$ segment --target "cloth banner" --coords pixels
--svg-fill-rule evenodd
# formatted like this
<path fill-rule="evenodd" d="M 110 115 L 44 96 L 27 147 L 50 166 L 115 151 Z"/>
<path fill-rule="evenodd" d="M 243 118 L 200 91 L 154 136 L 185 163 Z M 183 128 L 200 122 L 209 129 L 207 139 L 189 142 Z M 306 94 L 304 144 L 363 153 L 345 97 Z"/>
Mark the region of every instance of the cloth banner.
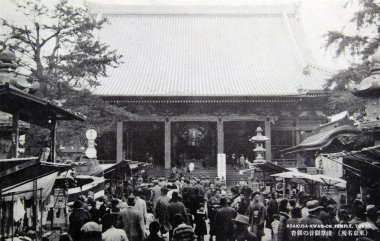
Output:
<path fill-rule="evenodd" d="M 27 200 L 31 199 L 33 196 L 33 181 L 31 181 L 19 186 L 7 188 L 6 187 L 6 191 L 2 190 L 3 195 L 4 195 L 5 201 L 11 201 L 12 199 L 12 195 L 5 195 L 6 194 L 28 191 L 26 192 L 18 194 L 13 197 L 15 201 L 21 198 L 25 198 Z M 42 201 L 46 199 L 50 194 L 51 192 L 58 174 L 58 172 L 54 172 L 54 173 L 48 175 L 37 179 L 37 189 L 42 189 Z M 40 191 L 37 191 L 37 194 L 40 199 Z"/>
<path fill-rule="evenodd" d="M 322 156 L 318 156 L 315 160 L 317 169 L 322 170 L 324 175 L 331 177 L 337 178 L 341 178 L 343 175 L 343 157 L 334 158 L 334 160 L 329 159 L 328 157 Z"/>
<path fill-rule="evenodd" d="M 226 179 L 226 154 L 221 154 L 220 152 L 217 156 L 217 176 L 221 179 L 227 180 Z"/>

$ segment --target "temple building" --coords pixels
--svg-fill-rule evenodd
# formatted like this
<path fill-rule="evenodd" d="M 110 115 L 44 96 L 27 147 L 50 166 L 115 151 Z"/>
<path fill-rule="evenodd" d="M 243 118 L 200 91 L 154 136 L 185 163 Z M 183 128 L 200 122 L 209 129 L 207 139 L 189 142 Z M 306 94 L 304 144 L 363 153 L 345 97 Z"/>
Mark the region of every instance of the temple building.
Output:
<path fill-rule="evenodd" d="M 110 22 L 98 34 L 99 38 L 123 55 L 123 62 L 120 67 L 107 69 L 108 77 L 100 79 L 101 85 L 95 91 L 96 95 L 135 114 L 135 118 L 128 120 L 118 120 L 114 131 L 100 137 L 97 146 L 99 160 L 120 160 L 127 159 L 141 161 L 151 158 L 157 166 L 167 169 L 186 160 L 192 160 L 196 166 L 216 166 L 218 152 L 227 154 L 227 161 L 231 161 L 232 153 L 238 158 L 242 155 L 250 160 L 254 160 L 253 145 L 248 141 L 256 132 L 257 127 L 261 127 L 270 139 L 265 145 L 265 159 L 287 167 L 304 165 L 299 155 L 282 156 L 280 150 L 298 145 L 318 126 L 327 122 L 327 117 L 323 112 L 326 96 L 323 91 L 323 85 L 332 73 L 316 64 L 308 45 L 296 5 L 266 6 L 214 6 L 104 5 L 87 2 L 88 7 L 94 16 L 101 14 Z"/>

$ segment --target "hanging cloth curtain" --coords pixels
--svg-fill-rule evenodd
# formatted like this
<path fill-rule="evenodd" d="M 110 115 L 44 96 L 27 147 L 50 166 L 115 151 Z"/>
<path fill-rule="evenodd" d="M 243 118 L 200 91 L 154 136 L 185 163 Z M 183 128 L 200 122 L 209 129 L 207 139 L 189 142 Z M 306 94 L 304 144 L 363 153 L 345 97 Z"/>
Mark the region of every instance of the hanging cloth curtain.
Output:
<path fill-rule="evenodd" d="M 2 190 L 2 192 L 4 196 L 5 201 L 11 201 L 12 199 L 12 195 L 5 195 L 7 194 L 20 192 L 25 192 L 19 194 L 14 195 L 14 200 L 21 199 L 19 198 L 24 198 L 27 200 L 33 198 L 33 180 L 30 181 L 20 186 L 7 188 Z M 54 173 L 48 175 L 37 179 L 37 189 L 42 189 L 42 201 L 43 201 L 49 196 L 51 192 L 58 174 L 58 172 L 54 172 Z M 40 199 L 40 191 L 38 191 L 37 194 Z"/>
<path fill-rule="evenodd" d="M 17 222 L 24 218 L 25 213 L 26 213 L 24 204 L 21 200 L 20 198 L 14 203 L 13 212 L 14 221 Z"/>

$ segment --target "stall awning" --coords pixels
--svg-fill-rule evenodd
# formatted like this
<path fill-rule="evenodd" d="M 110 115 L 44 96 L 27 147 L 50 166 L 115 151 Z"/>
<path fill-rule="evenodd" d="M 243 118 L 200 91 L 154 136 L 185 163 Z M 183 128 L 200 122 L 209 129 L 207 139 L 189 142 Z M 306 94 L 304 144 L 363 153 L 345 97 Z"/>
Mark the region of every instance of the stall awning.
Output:
<path fill-rule="evenodd" d="M 304 151 L 317 150 L 325 147 L 331 144 L 332 141 L 342 135 L 356 135 L 361 133 L 361 130 L 355 127 L 344 125 L 339 127 L 329 130 L 317 133 L 306 138 L 303 142 L 296 146 L 282 150 L 284 154 L 294 153 Z"/>
<path fill-rule="evenodd" d="M 72 111 L 59 107 L 55 105 L 49 101 L 27 93 L 15 87 L 12 84 L 6 83 L 1 85 L 0 86 L 0 111 L 12 114 L 16 111 L 20 112 L 19 113 L 19 119 L 28 123 L 34 124 L 43 127 L 49 127 L 50 124 L 49 121 L 54 120 L 74 120 L 85 121 L 84 117 Z"/>
<path fill-rule="evenodd" d="M 45 162 L 41 162 L 37 159 L 31 159 L 27 161 L 24 160 L 10 168 L 0 171 L 0 190 L 5 191 L 10 187 L 20 186 L 32 180 L 38 179 L 51 174 L 55 172 L 64 171 L 70 169 L 71 165 L 51 163 Z M 7 163 L 2 161 L 1 161 L 0 165 Z"/>
<path fill-rule="evenodd" d="M 327 153 L 321 154 L 329 158 L 329 159 L 333 159 L 343 157 L 344 163 L 343 167 L 348 170 L 354 172 L 363 177 L 368 176 L 380 176 L 380 144 L 375 146 L 367 147 L 360 150 L 347 152 Z"/>
<path fill-rule="evenodd" d="M 255 166 L 257 167 L 263 171 L 267 173 L 278 173 L 285 172 L 289 171 L 289 170 L 281 166 L 275 164 L 271 162 L 264 162 L 266 163 L 258 164 Z"/>
<path fill-rule="evenodd" d="M 151 165 L 146 163 L 128 160 L 124 160 L 115 164 L 101 164 L 102 171 L 94 174 L 92 175 L 97 176 L 102 176 L 102 175 L 106 178 L 113 178 L 118 177 L 123 178 L 126 173 L 128 177 L 136 173 L 146 167 Z"/>

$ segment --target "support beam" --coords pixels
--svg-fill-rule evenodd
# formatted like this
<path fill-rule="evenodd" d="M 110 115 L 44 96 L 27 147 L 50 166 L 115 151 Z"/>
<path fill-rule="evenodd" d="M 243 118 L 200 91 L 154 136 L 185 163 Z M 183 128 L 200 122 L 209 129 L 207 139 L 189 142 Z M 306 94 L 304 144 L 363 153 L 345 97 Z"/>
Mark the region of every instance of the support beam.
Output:
<path fill-rule="evenodd" d="M 164 136 L 165 154 L 165 169 L 170 169 L 171 167 L 171 123 L 168 118 L 167 120 L 166 118 L 165 123 L 165 132 Z"/>
<path fill-rule="evenodd" d="M 217 147 L 218 153 L 224 153 L 224 133 L 223 122 L 221 118 L 219 118 L 217 122 Z"/>
<path fill-rule="evenodd" d="M 56 120 L 52 120 L 52 125 L 50 131 L 50 141 L 51 139 L 50 146 L 50 156 L 51 162 L 55 163 L 56 161 L 56 138 L 57 122 Z"/>
<path fill-rule="evenodd" d="M 263 134 L 269 138 L 270 138 L 265 144 L 266 154 L 265 152 L 266 159 L 267 161 L 271 161 L 272 158 L 271 153 L 271 126 L 270 120 L 268 117 L 265 121 L 265 133 Z"/>
<path fill-rule="evenodd" d="M 123 122 L 120 120 L 118 120 L 117 123 L 117 137 L 116 152 L 116 159 L 117 163 L 121 162 L 122 161 L 123 153 Z"/>
<path fill-rule="evenodd" d="M 19 113 L 18 111 L 14 111 L 12 114 L 12 138 L 14 142 L 13 144 L 15 145 L 14 148 L 11 149 L 12 152 L 11 155 L 12 158 L 17 158 L 18 156 L 19 150 Z"/>

